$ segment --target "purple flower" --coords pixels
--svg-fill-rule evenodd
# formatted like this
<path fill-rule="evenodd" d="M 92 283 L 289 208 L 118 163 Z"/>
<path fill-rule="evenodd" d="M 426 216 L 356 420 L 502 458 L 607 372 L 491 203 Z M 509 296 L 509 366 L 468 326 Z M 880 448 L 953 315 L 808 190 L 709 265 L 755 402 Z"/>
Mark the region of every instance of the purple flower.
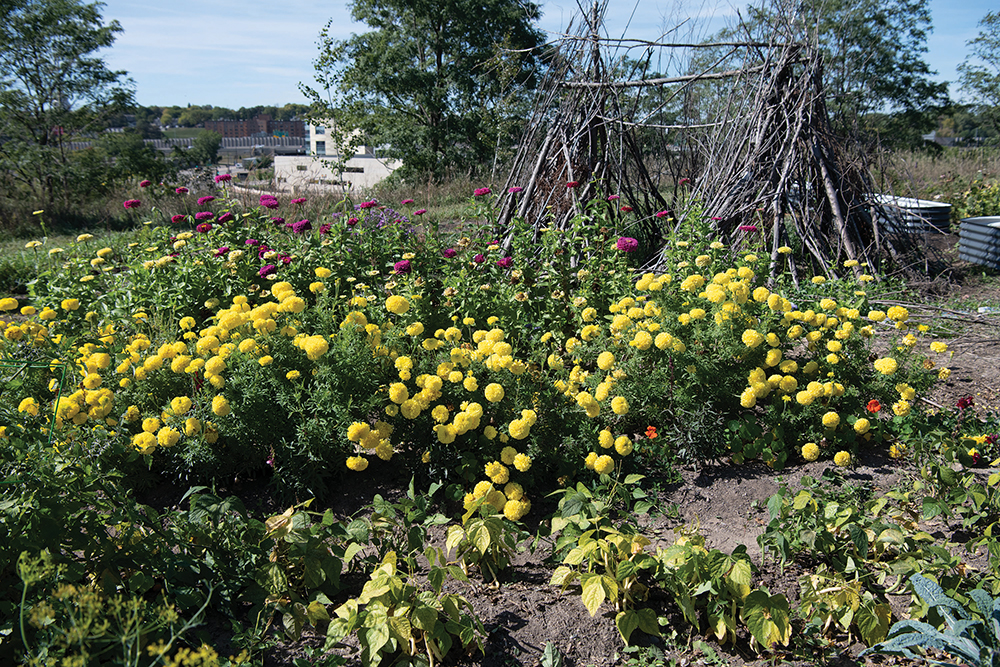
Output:
<path fill-rule="evenodd" d="M 265 245 L 262 244 L 259 250 L 258 254 L 259 258 L 263 258 L 264 255 L 271 251 L 271 249 Z"/>
<path fill-rule="evenodd" d="M 508 268 L 512 266 L 513 262 L 512 257 L 504 257 L 497 261 L 496 265 L 502 268 Z"/>
<path fill-rule="evenodd" d="M 625 252 L 634 252 L 638 247 L 638 243 L 636 239 L 629 237 L 620 237 L 617 241 L 616 246 L 618 250 Z"/>
<path fill-rule="evenodd" d="M 304 219 L 297 222 L 292 225 L 292 231 L 297 234 L 301 234 L 312 229 L 311 223 L 308 219 Z"/>
<path fill-rule="evenodd" d="M 288 265 L 292 262 L 292 258 L 290 256 L 286 255 L 282 255 L 280 260 L 283 265 Z"/>
<path fill-rule="evenodd" d="M 190 191 L 185 187 L 182 186 L 180 187 L 175 188 L 175 193 L 180 194 L 186 194 Z"/>
<path fill-rule="evenodd" d="M 400 260 L 394 264 L 393 271 L 398 274 L 405 274 L 410 273 L 412 269 L 411 264 L 409 260 Z"/>
<path fill-rule="evenodd" d="M 261 206 L 270 209 L 274 209 L 278 208 L 280 204 L 276 198 L 272 195 L 261 195 L 259 200 Z"/>
<path fill-rule="evenodd" d="M 523 188 L 518 186 L 514 186 L 508 189 L 508 193 L 513 194 L 523 191 Z"/>
<path fill-rule="evenodd" d="M 419 216 L 424 214 L 425 212 L 426 214 L 426 209 L 419 209 L 415 211 L 414 210 L 414 215 Z"/>
<path fill-rule="evenodd" d="M 176 224 L 184 221 L 186 216 L 180 214 L 176 214 L 171 217 L 171 222 Z"/>
<path fill-rule="evenodd" d="M 488 195 L 492 192 L 488 186 L 483 188 L 479 188 L 474 190 L 474 196 L 477 197 Z"/>
<path fill-rule="evenodd" d="M 304 204 L 307 200 L 307 199 L 303 197 L 301 198 L 292 199 L 291 202 L 292 204 L 299 205 Z"/>
<path fill-rule="evenodd" d="M 223 213 L 217 218 L 217 222 L 222 223 L 228 222 L 234 218 L 233 214 L 227 211 Z"/>
<path fill-rule="evenodd" d="M 131 199 L 123 202 L 123 207 L 126 209 L 130 209 L 137 208 L 141 206 L 141 201 L 136 199 Z"/>
<path fill-rule="evenodd" d="M 277 271 L 277 267 L 272 264 L 267 264 L 260 269 L 258 273 L 260 277 L 265 277 L 274 273 Z"/>
<path fill-rule="evenodd" d="M 226 173 L 215 175 L 214 179 L 215 183 L 226 182 L 230 181 L 232 177 L 231 174 Z"/>
<path fill-rule="evenodd" d="M 153 184 L 152 183 L 152 182 L 148 180 L 144 180 L 140 181 L 139 186 L 141 188 L 145 188 Z"/>
<path fill-rule="evenodd" d="M 277 216 L 273 217 L 271 217 L 270 220 L 273 224 L 277 225 L 281 225 L 285 222 L 284 218 Z"/>
<path fill-rule="evenodd" d="M 656 213 L 655 212 L 655 217 L 660 218 L 666 217 L 669 213 L 665 210 L 663 210 Z"/>
<path fill-rule="evenodd" d="M 444 250 L 443 254 L 445 258 L 452 258 L 456 256 L 457 255 L 457 251 L 453 248 L 449 248 L 445 250 Z"/>
<path fill-rule="evenodd" d="M 211 223 L 204 222 L 196 226 L 196 230 L 200 233 L 206 233 L 210 231 L 213 227 Z"/>
<path fill-rule="evenodd" d="M 566 188 L 571 189 L 575 188 L 581 184 L 577 181 L 570 181 L 566 183 Z"/>
<path fill-rule="evenodd" d="M 224 246 L 217 249 L 214 254 L 215 257 L 219 257 L 224 255 L 229 251 L 229 247 L 228 246 Z"/>
<path fill-rule="evenodd" d="M 405 199 L 401 201 L 401 205 L 407 205 L 415 203 L 413 199 Z"/>
<path fill-rule="evenodd" d="M 607 197 L 607 201 L 615 201 L 620 199 L 620 195 L 611 195 Z"/>
<path fill-rule="evenodd" d="M 249 238 L 245 240 L 245 245 L 249 246 L 253 246 L 258 244 L 259 242 L 258 240 L 250 238 Z"/>
<path fill-rule="evenodd" d="M 210 202 L 215 200 L 214 196 L 209 195 L 198 198 L 197 202 L 200 207 Z"/>
<path fill-rule="evenodd" d="M 748 232 L 754 232 L 758 231 L 758 227 L 754 225 L 740 225 L 738 228 L 739 231 Z"/>
<path fill-rule="evenodd" d="M 214 217 L 214 213 L 206 211 L 202 211 L 204 212 L 199 212 L 195 214 L 195 219 L 201 221 L 210 220 Z"/>
<path fill-rule="evenodd" d="M 322 225 L 319 229 L 319 233 L 322 235 L 326 234 L 331 230 L 332 226 L 331 224 L 327 223 Z"/>
<path fill-rule="evenodd" d="M 355 217 L 352 217 L 348 219 L 347 224 L 350 228 L 358 224 L 359 220 Z"/>
<path fill-rule="evenodd" d="M 377 205 L 377 201 L 372 200 L 370 201 L 363 202 L 358 205 L 359 209 L 363 210 L 367 210 L 373 208 Z"/>
<path fill-rule="evenodd" d="M 484 262 L 486 258 L 483 254 L 478 254 L 474 256 L 473 261 L 478 264 L 480 264 Z"/>

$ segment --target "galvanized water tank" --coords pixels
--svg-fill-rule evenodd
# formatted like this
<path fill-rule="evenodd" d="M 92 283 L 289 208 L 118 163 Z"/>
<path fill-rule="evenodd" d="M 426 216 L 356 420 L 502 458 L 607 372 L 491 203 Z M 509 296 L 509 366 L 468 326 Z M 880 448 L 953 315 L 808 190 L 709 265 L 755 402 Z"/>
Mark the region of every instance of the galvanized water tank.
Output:
<path fill-rule="evenodd" d="M 882 223 L 886 231 L 892 233 L 949 233 L 950 227 L 951 205 L 946 203 L 880 194 L 874 197 L 873 213 Z"/>
<path fill-rule="evenodd" d="M 964 219 L 960 222 L 959 256 L 961 260 L 996 269 L 1000 269 L 1000 216 L 990 216 Z"/>

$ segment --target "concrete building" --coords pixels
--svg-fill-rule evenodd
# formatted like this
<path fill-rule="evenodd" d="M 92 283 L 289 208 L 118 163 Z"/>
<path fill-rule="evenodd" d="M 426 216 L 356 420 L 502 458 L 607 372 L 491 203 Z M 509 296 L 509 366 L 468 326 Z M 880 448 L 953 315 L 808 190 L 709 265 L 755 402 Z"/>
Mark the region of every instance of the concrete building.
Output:
<path fill-rule="evenodd" d="M 347 160 L 343 168 L 338 168 L 339 158 L 335 144 L 330 141 L 326 126 L 309 124 L 308 129 L 309 156 L 274 156 L 274 174 L 278 187 L 300 193 L 312 190 L 336 189 L 341 190 L 358 190 L 373 186 L 388 176 L 401 164 L 397 161 L 380 158 L 376 149 L 371 146 L 360 146 L 355 154 Z"/>
<path fill-rule="evenodd" d="M 204 125 L 205 129 L 219 133 L 224 138 L 255 137 L 275 137 L 280 136 L 304 138 L 307 136 L 306 125 L 303 121 L 275 121 L 268 115 L 260 115 L 251 120 L 232 121 L 228 120 L 220 121 L 206 121 Z"/>

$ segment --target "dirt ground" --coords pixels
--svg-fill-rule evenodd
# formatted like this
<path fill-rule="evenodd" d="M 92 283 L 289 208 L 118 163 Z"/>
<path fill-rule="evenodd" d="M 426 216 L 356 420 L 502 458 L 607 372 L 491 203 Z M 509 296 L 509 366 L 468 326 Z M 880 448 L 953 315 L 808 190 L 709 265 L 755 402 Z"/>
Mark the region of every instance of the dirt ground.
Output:
<path fill-rule="evenodd" d="M 475 582 L 451 585 L 450 590 L 468 597 L 487 630 L 485 655 L 460 657 L 459 664 L 482 667 L 535 667 L 548 641 L 556 644 L 568 667 L 604 667 L 627 662 L 613 620 L 614 614 L 606 604 L 591 618 L 574 589 L 564 592 L 548 584 L 554 566 L 544 562 L 547 549 L 519 554 L 511 571 L 510 580 L 497 587 Z M 709 548 L 731 552 L 737 545 L 745 544 L 753 563 L 761 568 L 754 574 L 754 586 L 766 585 L 773 593 L 785 593 L 794 609 L 798 600 L 797 574 L 793 565 L 782 573 L 770 558 L 763 562 L 757 539 L 769 521 L 765 502 L 784 483 L 794 487 L 804 475 L 820 477 L 830 461 L 791 466 L 778 473 L 758 462 L 737 466 L 724 462 L 706 468 L 681 470 L 682 482 L 660 486 L 654 513 L 640 522 L 642 533 L 654 541 L 651 550 L 673 544 L 676 527 L 697 522 Z M 929 317 L 935 312 L 951 319 L 953 356 L 944 363 L 953 370 L 950 379 L 934 388 L 925 407 L 951 408 L 960 397 L 973 396 L 978 409 L 1000 407 L 1000 313 L 980 314 L 976 304 L 1000 306 L 1000 279 L 981 279 L 981 270 L 961 265 L 954 256 L 954 270 L 948 272 L 949 281 L 934 281 L 926 295 L 912 299 L 913 313 Z M 717 659 L 690 648 L 699 635 L 691 635 L 671 600 L 653 595 L 648 603 L 661 616 L 677 620 L 673 639 L 646 638 L 681 665 L 720 664 L 743 665 L 786 664 L 814 664 L 814 660 L 793 659 L 791 655 L 761 658 L 750 649 L 745 638 L 734 647 L 707 642 L 717 654 Z M 845 472 L 845 483 L 866 486 L 875 496 L 906 483 L 916 471 L 912 462 L 894 460 L 882 453 L 862 452 L 854 466 Z M 907 664 L 881 655 L 865 660 L 857 657 L 863 645 L 842 643 L 839 650 L 828 656 L 824 665 Z M 285 665 L 302 656 L 301 645 L 283 643 L 266 653 L 266 664 Z M 355 489 L 345 504 L 363 505 L 377 488 Z M 928 242 L 940 246 L 942 256 L 952 254 L 957 237 L 938 237 Z M 956 528 L 940 521 L 927 529 L 949 538 Z M 905 613 L 908 598 L 892 601 L 895 613 Z M 354 664 L 358 656 L 349 647 L 339 652 Z M 322 647 L 322 637 L 306 635 L 305 643 Z M 970 556 L 967 563 L 972 567 L 983 567 L 983 557 Z"/>

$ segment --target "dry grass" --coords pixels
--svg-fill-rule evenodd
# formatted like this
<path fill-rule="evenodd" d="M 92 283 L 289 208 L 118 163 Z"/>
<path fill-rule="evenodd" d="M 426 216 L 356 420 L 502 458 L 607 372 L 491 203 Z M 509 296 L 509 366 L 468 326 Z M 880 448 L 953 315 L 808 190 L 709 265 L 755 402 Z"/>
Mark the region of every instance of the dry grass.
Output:
<path fill-rule="evenodd" d="M 926 152 L 900 152 L 887 155 L 881 175 L 886 188 L 890 187 L 895 194 L 923 199 L 939 199 L 950 202 L 967 189 L 978 178 L 996 180 L 1000 175 L 1000 152 L 996 149 L 969 149 L 947 148 L 937 154 Z"/>

